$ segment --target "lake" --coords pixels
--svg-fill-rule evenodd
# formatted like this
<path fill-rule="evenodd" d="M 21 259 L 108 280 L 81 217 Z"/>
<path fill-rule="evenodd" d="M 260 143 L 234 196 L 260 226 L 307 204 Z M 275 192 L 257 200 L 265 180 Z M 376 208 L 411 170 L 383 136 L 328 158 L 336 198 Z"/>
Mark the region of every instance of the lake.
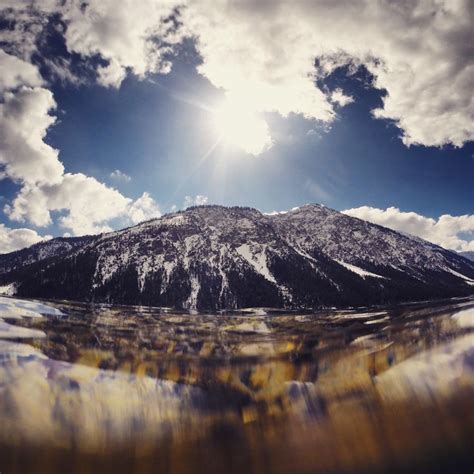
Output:
<path fill-rule="evenodd" d="M 210 473 L 353 473 L 407 472 L 428 473 L 472 472 L 474 464 L 474 299 L 457 299 L 380 308 L 339 311 L 330 310 L 313 313 L 258 309 L 208 314 L 182 312 L 164 308 L 133 307 L 37 301 L 0 297 L 0 470 L 2 474 L 38 472 L 67 473 L 107 472 Z"/>

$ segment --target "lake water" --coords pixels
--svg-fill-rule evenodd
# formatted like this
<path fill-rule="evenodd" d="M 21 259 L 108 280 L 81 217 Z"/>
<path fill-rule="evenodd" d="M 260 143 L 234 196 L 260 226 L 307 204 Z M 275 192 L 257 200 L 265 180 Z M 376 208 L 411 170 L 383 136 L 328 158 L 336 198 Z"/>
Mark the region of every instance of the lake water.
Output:
<path fill-rule="evenodd" d="M 209 473 L 368 473 L 392 472 L 441 473 L 474 471 L 474 300 L 464 299 L 406 305 L 384 309 L 307 313 L 255 310 L 221 314 L 190 314 L 166 309 L 31 301 L 0 298 L 0 470 L 2 474 L 41 472 L 66 473 L 108 472 Z"/>

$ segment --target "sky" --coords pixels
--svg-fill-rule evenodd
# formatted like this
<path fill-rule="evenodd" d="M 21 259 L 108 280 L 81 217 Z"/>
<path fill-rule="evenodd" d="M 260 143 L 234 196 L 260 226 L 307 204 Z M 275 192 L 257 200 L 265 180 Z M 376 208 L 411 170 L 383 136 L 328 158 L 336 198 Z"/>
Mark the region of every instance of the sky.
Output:
<path fill-rule="evenodd" d="M 468 0 L 394 2 L 390 0 L 318 1 L 133 0 L 47 1 L 0 0 L 0 253 L 12 251 L 55 236 L 73 236 L 111 231 L 196 204 L 250 205 L 268 214 L 315 202 L 400 231 L 411 233 L 453 250 L 474 250 L 474 103 L 473 4 Z"/>

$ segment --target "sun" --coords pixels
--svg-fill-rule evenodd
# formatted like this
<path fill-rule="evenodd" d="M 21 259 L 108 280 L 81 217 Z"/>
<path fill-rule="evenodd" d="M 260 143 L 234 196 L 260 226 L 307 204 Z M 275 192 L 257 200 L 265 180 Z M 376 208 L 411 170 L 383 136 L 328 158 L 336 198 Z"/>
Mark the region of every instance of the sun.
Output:
<path fill-rule="evenodd" d="M 257 156 L 272 145 L 269 127 L 265 121 L 256 113 L 243 106 L 226 100 L 222 105 L 213 111 L 213 127 L 220 140 L 229 145 L 239 148 L 247 153 Z"/>

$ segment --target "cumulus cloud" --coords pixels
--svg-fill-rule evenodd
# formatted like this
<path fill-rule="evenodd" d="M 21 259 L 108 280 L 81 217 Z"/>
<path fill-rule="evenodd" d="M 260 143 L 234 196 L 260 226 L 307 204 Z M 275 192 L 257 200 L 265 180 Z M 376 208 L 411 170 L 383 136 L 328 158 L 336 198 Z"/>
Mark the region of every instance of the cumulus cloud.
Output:
<path fill-rule="evenodd" d="M 110 173 L 110 178 L 116 181 L 121 182 L 129 182 L 131 181 L 131 177 L 125 173 L 118 169 L 117 169 Z"/>
<path fill-rule="evenodd" d="M 116 190 L 107 186 L 93 178 L 80 173 L 71 174 L 67 172 L 60 183 L 55 185 L 31 186 L 25 185 L 10 205 L 5 206 L 5 211 L 11 220 L 31 223 L 37 226 L 46 226 L 52 223 L 51 212 L 57 211 L 63 214 L 58 220 L 58 224 L 64 229 L 69 231 L 74 235 L 94 234 L 111 231 L 110 220 L 119 219 L 124 224 L 134 224 L 161 215 L 158 205 L 146 191 L 141 197 L 134 201 L 124 196 Z"/>
<path fill-rule="evenodd" d="M 0 49 L 0 71 L 2 71 L 0 78 L 0 93 L 7 89 L 14 89 L 20 86 L 29 86 L 33 87 L 42 85 L 42 79 L 36 67 L 31 64 L 5 52 Z"/>
<path fill-rule="evenodd" d="M 94 178 L 78 173 L 74 174 L 66 173 L 59 184 L 35 186 L 25 185 L 13 201 L 11 206 L 6 207 L 6 212 L 12 220 L 23 222 L 27 221 L 37 226 L 46 226 L 52 223 L 51 211 L 61 211 L 65 214 L 60 217 L 58 221 L 61 227 L 69 230 L 76 235 L 105 232 L 112 229 L 106 222 L 127 213 L 127 208 L 131 200 L 125 197 L 117 191 L 101 183 Z"/>
<path fill-rule="evenodd" d="M 86 57 L 101 57 L 106 63 L 98 66 L 98 81 L 105 86 L 118 87 L 129 70 L 140 78 L 155 72 L 168 73 L 174 46 L 187 37 L 194 38 L 202 60 L 197 70 L 216 86 L 223 89 L 232 103 L 238 103 L 254 111 L 275 111 L 284 116 L 293 113 L 328 123 L 335 119 L 337 108 L 347 105 L 352 99 L 340 89 L 331 91 L 320 85 L 322 80 L 340 66 L 349 66 L 352 71 L 363 64 L 373 76 L 373 86 L 386 92 L 382 106 L 372 112 L 375 118 L 392 120 L 400 128 L 402 141 L 407 145 L 441 146 L 447 144 L 458 146 L 474 138 L 472 126 L 474 73 L 472 49 L 472 19 L 469 0 L 418 0 L 407 2 L 356 0 L 351 2 L 328 0 L 313 2 L 262 1 L 233 2 L 209 0 L 124 0 L 118 4 L 113 0 L 101 0 L 56 2 L 50 0 L 43 2 L 33 2 L 34 8 L 25 8 L 26 2 L 17 2 L 19 23 L 10 33 L 9 45 L 22 34 L 30 50 L 35 46 L 30 37 L 45 23 L 36 14 L 34 28 L 25 28 L 28 15 L 43 10 L 43 16 L 56 10 L 67 24 L 64 35 L 68 50 Z"/>
<path fill-rule="evenodd" d="M 108 61 L 108 65 L 99 67 L 99 82 L 105 86 L 119 87 L 128 69 L 141 78 L 148 72 L 167 73 L 170 69 L 170 63 L 165 57 L 171 50 L 169 45 L 179 40 L 174 30 L 173 23 L 169 18 L 178 3 L 174 0 L 142 0 L 138 2 L 131 0 L 122 0 L 119 4 L 114 0 L 94 0 L 87 3 L 76 1 L 66 3 L 61 9 L 68 26 L 65 36 L 68 49 L 84 56 L 99 54 Z"/>
<path fill-rule="evenodd" d="M 440 146 L 449 143 L 459 146 L 474 138 L 474 132 L 471 125 L 473 109 L 472 94 L 473 85 L 472 24 L 469 0 L 450 1 L 426 0 L 404 2 L 361 0 L 355 1 L 281 2 L 216 2 L 212 0 L 197 0 L 189 3 L 183 11 L 184 24 L 198 39 L 198 47 L 204 59 L 198 70 L 212 82 L 242 103 L 248 103 L 260 110 L 274 110 L 284 115 L 292 112 L 323 121 L 332 121 L 334 114 L 331 93 L 315 88 L 315 79 L 322 79 L 341 65 L 365 65 L 374 76 L 374 86 L 387 91 L 382 108 L 373 111 L 375 117 L 393 120 L 401 130 L 403 143 Z"/>
<path fill-rule="evenodd" d="M 6 175 L 15 181 L 32 185 L 36 183 L 58 183 L 62 178 L 64 168 L 58 158 L 58 151 L 43 141 L 48 129 L 55 121 L 55 117 L 48 112 L 56 106 L 52 93 L 48 90 L 43 88 L 35 88 L 23 87 L 15 92 L 5 92 L 4 97 L 4 102 L 0 104 L 0 164 L 4 166 Z"/>
<path fill-rule="evenodd" d="M 367 206 L 350 209 L 343 211 L 346 214 L 355 217 L 399 231 L 417 236 L 446 248 L 458 251 L 465 251 L 474 250 L 474 215 L 465 215 L 459 216 L 443 215 L 436 219 L 426 217 L 413 212 L 405 212 L 395 207 L 390 207 L 385 210 Z"/>
<path fill-rule="evenodd" d="M 26 247 L 28 247 L 38 242 L 50 239 L 52 236 L 42 236 L 33 230 L 25 228 L 13 229 L 7 227 L 3 224 L 0 224 L 0 254 L 8 253 Z"/>
<path fill-rule="evenodd" d="M 140 222 L 159 217 L 161 216 L 161 211 L 158 205 L 155 200 L 151 197 L 149 193 L 144 192 L 142 196 L 130 204 L 127 210 L 128 217 L 133 224 L 137 224 Z"/>
<path fill-rule="evenodd" d="M 188 196 L 190 195 L 185 196 L 185 198 L 183 204 L 183 208 L 185 209 L 189 207 L 194 206 L 204 205 L 208 204 L 208 197 L 204 195 L 199 195 L 199 194 L 195 196 Z"/>
<path fill-rule="evenodd" d="M 109 60 L 109 64 L 107 66 L 99 67 L 98 72 L 98 82 L 107 87 L 119 88 L 126 75 L 126 71 L 121 65 L 118 61 L 113 58 Z"/>
<path fill-rule="evenodd" d="M 10 203 L 4 207 L 4 211 L 12 221 L 27 223 L 42 227 L 53 224 L 52 212 L 59 212 L 57 222 L 60 227 L 75 235 L 98 233 L 112 230 L 111 221 L 118 219 L 125 224 L 134 223 L 160 214 L 155 201 L 146 193 L 135 201 L 124 196 L 116 190 L 82 173 L 65 173 L 58 151 L 45 142 L 46 134 L 56 120 L 53 114 L 56 104 L 51 91 L 42 87 L 31 87 L 42 84 L 36 67 L 3 52 L 0 56 L 0 66 L 8 66 L 0 82 L 0 90 L 3 94 L 3 100 L 0 104 L 0 179 L 9 178 L 21 186 L 20 190 Z M 2 232 L 4 250 L 33 243 L 42 238 L 35 232 L 27 229 L 11 230 L 4 228 Z M 113 179 L 127 181 L 130 177 L 116 169 L 111 175 Z"/>
<path fill-rule="evenodd" d="M 11 203 L 5 206 L 4 210 L 12 221 L 27 222 L 37 226 L 46 226 L 52 224 L 51 211 L 59 211 L 63 213 L 58 222 L 60 226 L 76 235 L 101 232 L 112 230 L 107 221 L 120 217 L 127 216 L 132 200 L 93 178 L 79 173 L 74 174 L 64 173 L 64 168 L 59 158 L 59 152 L 44 142 L 44 138 L 49 128 L 55 121 L 55 117 L 49 112 L 56 107 L 51 91 L 43 88 L 34 88 L 22 87 L 14 92 L 7 91 L 4 95 L 4 103 L 0 104 L 0 163 L 3 167 L 3 178 L 8 177 L 23 186 Z"/>

